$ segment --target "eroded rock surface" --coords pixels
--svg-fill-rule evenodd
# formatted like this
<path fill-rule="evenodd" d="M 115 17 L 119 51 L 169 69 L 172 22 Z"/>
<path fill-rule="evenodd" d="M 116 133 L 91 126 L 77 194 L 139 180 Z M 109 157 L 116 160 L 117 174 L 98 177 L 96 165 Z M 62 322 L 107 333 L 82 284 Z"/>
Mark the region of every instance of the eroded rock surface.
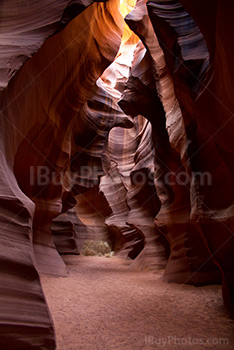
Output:
<path fill-rule="evenodd" d="M 175 94 L 173 80 L 164 58 L 164 54 L 160 46 L 148 16 L 145 2 L 139 1 L 133 11 L 126 17 L 126 21 L 129 25 L 141 38 L 147 49 L 141 48 L 135 55 L 130 76 L 121 100 L 119 103 L 125 112 L 131 115 L 143 114 L 151 123 L 153 128 L 153 139 L 155 151 L 155 180 L 156 190 L 161 203 L 160 209 L 155 218 L 155 222 L 159 230 L 164 233 L 170 245 L 170 257 L 166 267 L 164 277 L 165 281 L 198 284 L 220 282 L 220 275 L 218 269 L 210 259 L 210 255 L 195 225 L 190 219 L 191 205 L 191 181 L 188 166 L 187 146 L 188 142 L 180 107 Z"/>
<path fill-rule="evenodd" d="M 2 281 L 0 289 L 1 341 L 4 349 L 56 349 L 53 325 L 41 287 L 39 274 L 46 273 L 57 276 L 67 276 L 67 267 L 59 254 L 78 254 L 87 239 L 107 241 L 111 248 L 121 257 L 132 260 L 131 265 L 137 269 L 165 269 L 164 279 L 169 282 L 190 283 L 196 285 L 220 282 L 222 273 L 224 303 L 228 311 L 234 315 L 234 281 L 233 200 L 234 196 L 233 175 L 234 166 L 233 145 L 233 54 L 232 1 L 228 1 L 228 7 L 220 1 L 180 0 L 163 0 L 138 1 L 134 9 L 130 1 L 121 3 L 122 17 L 117 0 L 105 2 L 44 0 L 39 2 L 14 0 L 1 2 L 0 69 L 1 108 L 0 165 L 0 197 L 1 215 L 0 252 Z"/>
<path fill-rule="evenodd" d="M 124 23 L 116 1 L 109 1 L 108 4 L 95 3 L 73 20 L 58 34 L 49 38 L 33 56 L 15 75 L 1 95 L 0 103 L 1 107 L 1 146 L 1 205 L 2 209 L 1 222 L 1 270 L 3 274 L 1 286 L 1 332 L 4 336 L 2 343 L 5 349 L 19 348 L 24 349 L 38 348 L 53 349 L 55 345 L 52 324 L 40 284 L 38 272 L 65 275 L 66 267 L 55 248 L 51 232 L 51 220 L 62 212 L 65 189 L 62 182 L 63 176 L 71 157 L 72 123 L 73 118 L 77 118 L 80 110 L 91 95 L 96 80 L 113 60 L 119 49 Z M 42 166 L 47 175 L 52 177 L 50 181 L 38 182 L 38 170 Z M 106 40 L 110 44 L 106 48 Z M 57 175 L 56 182 L 52 181 Z"/>
<path fill-rule="evenodd" d="M 234 108 L 232 96 L 233 92 L 232 69 L 231 61 L 233 56 L 232 38 L 234 35 L 230 13 L 234 7 L 230 1 L 224 5 L 222 1 L 215 1 L 208 19 L 205 24 L 204 18 L 207 11 L 207 5 L 200 2 L 181 1 L 197 22 L 197 26 L 178 1 L 168 1 L 164 11 L 159 10 L 161 1 L 150 1 L 147 5 L 154 29 L 158 37 L 173 79 L 175 93 L 181 107 L 188 143 L 187 151 L 188 157 L 188 167 L 191 174 L 191 209 L 190 218 L 204 239 L 213 258 L 222 271 L 224 303 L 231 314 L 234 310 L 234 278 L 232 273 L 234 266 L 233 251 L 234 247 L 233 228 L 233 217 L 234 213 L 233 200 L 234 196 L 233 179 L 233 133 L 234 125 L 232 116 Z M 200 174 L 210 174 L 210 183 L 202 183 Z M 230 32 L 230 36 L 227 40 L 226 32 Z M 174 35 L 169 35 L 172 31 Z"/>

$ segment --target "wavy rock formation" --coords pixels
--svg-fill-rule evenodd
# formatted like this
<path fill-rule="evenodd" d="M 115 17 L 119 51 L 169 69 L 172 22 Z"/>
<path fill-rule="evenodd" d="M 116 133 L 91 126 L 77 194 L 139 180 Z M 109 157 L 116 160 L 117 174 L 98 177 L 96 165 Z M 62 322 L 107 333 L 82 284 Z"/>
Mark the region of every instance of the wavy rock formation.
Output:
<path fill-rule="evenodd" d="M 100 189 L 108 203 L 112 213 L 106 218 L 105 222 L 111 232 L 110 236 L 113 242 L 113 249 L 119 253 L 123 257 L 128 257 L 135 259 L 144 248 L 141 255 L 133 264 L 139 268 L 160 268 L 165 265 L 166 254 L 164 246 L 168 246 L 165 240 L 155 227 L 153 223 L 153 219 L 157 211 L 158 199 L 156 193 L 150 200 L 146 200 L 146 194 L 154 191 L 154 182 L 152 182 L 154 166 L 154 154 L 152 146 L 151 131 L 150 124 L 142 117 L 138 117 L 130 129 L 119 127 L 124 125 L 117 125 L 110 130 L 106 151 L 103 155 L 103 167 L 106 175 L 100 178 Z M 134 51 L 136 46 L 135 43 L 140 40 L 131 34 L 122 47 L 121 55 L 107 69 L 98 81 L 99 91 L 101 87 L 111 94 L 112 98 L 116 97 L 110 105 L 115 107 L 122 116 L 122 120 L 126 119 L 126 115 L 121 110 L 117 104 L 123 90 L 128 77 Z M 139 221 L 135 226 L 132 221 L 134 216 L 138 209 L 135 205 L 139 206 Z M 139 184 L 136 179 L 138 175 L 143 178 L 143 182 Z M 145 193 L 142 197 L 138 193 Z"/>
<path fill-rule="evenodd" d="M 120 90 L 126 80 L 125 76 L 129 69 L 122 64 L 129 55 L 128 51 L 123 51 L 124 43 L 128 40 L 128 45 L 134 47 L 135 36 L 125 31 L 117 58 L 114 63 L 109 66 L 97 81 L 90 98 L 79 112 L 79 124 L 75 119 L 72 125 L 73 135 L 73 139 L 71 143 L 71 160 L 70 165 L 65 177 L 68 181 L 69 188 L 77 200 L 76 211 L 78 217 L 87 228 L 79 233 L 78 245 L 81 250 L 83 242 L 88 239 L 108 241 L 111 246 L 113 245 L 110 232 L 108 228 L 105 224 L 106 217 L 109 216 L 111 211 L 108 203 L 99 190 L 99 184 L 101 176 L 105 174 L 104 170 L 105 166 L 105 154 L 108 143 L 108 135 L 113 128 L 132 128 L 133 124 L 132 119 L 125 115 L 117 103 L 121 95 L 119 91 L 112 86 L 115 82 Z"/>
<path fill-rule="evenodd" d="M 181 111 L 174 92 L 173 82 L 165 61 L 163 52 L 160 47 L 147 14 L 145 2 L 139 1 L 133 11 L 126 17 L 126 21 L 129 25 L 143 41 L 148 50 L 143 49 L 135 54 L 130 76 L 121 100 L 119 104 L 127 114 L 134 115 L 141 113 L 151 122 L 153 129 L 153 136 L 155 151 L 155 183 L 158 196 L 161 202 L 161 207 L 155 219 L 155 223 L 160 231 L 164 233 L 170 245 L 170 255 L 164 275 L 165 281 L 197 284 L 212 283 L 221 281 L 218 269 L 210 259 L 210 255 L 195 226 L 190 220 L 191 205 L 190 200 L 190 176 L 187 172 L 186 157 L 186 149 L 187 141 Z"/>
<path fill-rule="evenodd" d="M 124 23 L 118 8 L 118 2 L 113 0 L 105 4 L 95 3 L 74 19 L 58 34 L 48 39 L 31 59 L 27 61 L 11 80 L 0 97 L 1 113 L 1 126 L 4 131 L 1 135 L 1 183 L 2 187 L 1 198 L 2 213 L 1 220 L 1 269 L 3 276 L 1 287 L 1 331 L 4 335 L 2 343 L 5 349 L 17 348 L 26 350 L 31 348 L 50 349 L 55 348 L 53 328 L 41 288 L 37 271 L 62 275 L 66 273 L 66 268 L 55 248 L 51 232 L 51 220 L 62 212 L 64 206 L 73 204 L 63 186 L 63 175 L 71 158 L 72 128 L 72 120 L 79 117 L 79 112 L 91 94 L 96 80 L 113 60 L 119 48 Z"/>
<path fill-rule="evenodd" d="M 61 214 L 52 221 L 51 228 L 54 243 L 57 250 L 60 254 L 79 254 L 79 250 L 78 246 L 77 241 L 78 232 L 82 230 L 83 226 L 81 222 L 78 218 L 75 212 L 74 208 L 73 208 Z"/>
<path fill-rule="evenodd" d="M 155 191 L 153 171 L 154 167 L 154 154 L 152 146 L 151 126 L 147 120 L 140 115 L 135 121 L 134 127 L 130 129 L 114 128 L 110 132 L 107 152 L 108 166 L 106 169 L 107 174 L 101 178 L 100 189 L 104 194 L 112 211 L 110 216 L 105 221 L 107 225 L 111 230 L 114 242 L 114 249 L 119 252 L 119 256 L 135 259 L 132 265 L 139 269 L 147 268 L 156 269 L 164 267 L 166 262 L 166 254 L 165 249 L 167 245 L 162 236 L 156 229 L 153 223 L 153 220 L 159 208 L 159 203 L 157 195 Z"/>
<path fill-rule="evenodd" d="M 9 80 L 27 59 L 31 58 L 34 53 L 37 52 L 47 38 L 57 32 L 61 31 L 70 21 L 81 13 L 87 7 L 95 1 L 89 0 L 43 0 L 39 2 L 34 0 L 29 2 L 28 0 L 10 0 L 12 1 L 1 0 L 0 23 L 0 92 L 6 87 Z"/>
<path fill-rule="evenodd" d="M 2 0 L 0 7 L 0 106 L 1 110 L 0 159 L 0 228 L 0 253 L 2 281 L 0 288 L 1 344 L 3 350 L 56 349 L 53 325 L 40 283 L 39 273 L 66 276 L 67 270 L 64 262 L 59 254 L 78 254 L 86 239 L 106 241 L 122 257 L 132 259 L 131 265 L 137 269 L 160 269 L 166 266 L 164 279 L 169 282 L 191 283 L 195 285 L 220 282 L 222 273 L 224 303 L 229 313 L 234 314 L 234 253 L 234 212 L 233 99 L 233 74 L 232 70 L 234 34 L 232 23 L 233 2 L 186 0 L 139 0 L 134 8 L 130 0 L 121 4 L 116 0 L 93 3 L 89 0 L 46 0 L 29 2 L 25 0 Z"/>
<path fill-rule="evenodd" d="M 127 200 L 128 191 L 131 183 L 130 175 L 131 171 L 135 164 L 134 157 L 139 141 L 137 138 L 139 127 L 138 123 L 135 123 L 134 128 L 125 130 L 121 128 L 113 128 L 110 133 L 109 136 L 108 148 L 106 156 L 106 170 L 107 174 L 101 178 L 100 189 L 103 193 L 111 209 L 111 215 L 106 220 L 106 224 L 110 229 L 112 233 L 114 241 L 114 247 L 116 251 L 122 249 L 121 256 L 128 256 L 133 259 L 135 258 L 144 247 L 144 236 L 137 230 L 128 223 L 128 216 L 129 210 Z M 121 145 L 120 140 L 123 140 Z"/>
<path fill-rule="evenodd" d="M 111 211 L 107 202 L 102 193 L 100 193 L 99 186 L 95 186 L 88 191 L 77 196 L 77 204 L 75 208 L 77 216 L 84 226 L 83 228 L 79 227 L 77 238 L 77 243 L 80 250 L 82 249 L 83 245 L 86 240 L 103 241 L 103 242 L 107 241 L 110 246 L 112 246 L 112 242 L 109 230 L 105 224 L 105 218 L 109 215 Z"/>
<path fill-rule="evenodd" d="M 135 267 L 154 270 L 156 269 L 165 268 L 168 257 L 169 249 L 167 241 L 154 224 L 154 219 L 160 208 L 160 202 L 155 188 L 154 175 L 154 156 L 155 158 L 152 136 L 152 127 L 149 121 L 142 117 L 138 122 L 138 133 L 136 138 L 139 142 L 134 156 L 134 166 L 131 170 L 130 176 L 131 182 L 127 195 L 127 203 L 130 210 L 128 214 L 127 223 L 138 230 L 144 236 L 144 248 L 131 265 Z"/>
<path fill-rule="evenodd" d="M 176 95 L 181 107 L 186 133 L 189 143 L 187 151 L 188 155 L 188 163 L 191 173 L 192 182 L 191 187 L 191 219 L 204 239 L 214 260 L 221 269 L 223 280 L 223 294 L 226 307 L 232 314 L 234 310 L 234 279 L 232 271 L 234 267 L 233 250 L 234 252 L 233 223 L 234 208 L 233 200 L 234 196 L 233 177 L 233 133 L 234 125 L 232 116 L 234 108 L 232 96 L 232 60 L 233 52 L 231 44 L 234 33 L 232 27 L 231 9 L 234 9 L 232 1 L 225 5 L 220 1 L 215 1 L 209 14 L 209 23 L 204 21 L 208 6 L 199 2 L 180 1 L 185 6 L 200 26 L 201 32 L 198 27 L 178 1 L 170 1 L 163 12 L 160 9 L 160 1 L 151 1 L 147 4 L 152 23 L 157 34 L 173 79 Z M 204 185 L 200 182 L 199 174 L 209 174 L 212 182 Z M 175 36 L 170 36 L 170 44 L 167 37 L 172 30 Z M 207 41 L 208 49 L 201 33 L 203 33 Z M 230 32 L 230 36 L 227 41 L 226 32 Z"/>

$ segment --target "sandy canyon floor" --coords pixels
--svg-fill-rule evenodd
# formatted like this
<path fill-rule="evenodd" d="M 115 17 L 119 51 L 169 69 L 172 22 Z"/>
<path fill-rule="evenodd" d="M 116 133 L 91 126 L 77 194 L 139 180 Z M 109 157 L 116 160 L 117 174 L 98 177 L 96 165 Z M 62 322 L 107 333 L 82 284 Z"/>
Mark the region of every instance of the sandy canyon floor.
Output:
<path fill-rule="evenodd" d="M 41 277 L 43 288 L 54 320 L 57 342 L 57 350 L 135 350 L 176 349 L 181 350 L 206 349 L 223 350 L 234 349 L 234 320 L 229 318 L 223 306 L 220 286 L 193 287 L 188 285 L 168 284 L 161 279 L 163 271 L 153 272 L 145 271 L 139 272 L 132 270 L 128 262 L 117 258 L 74 256 L 63 256 L 70 272 L 68 277 L 53 277 L 45 275 Z"/>

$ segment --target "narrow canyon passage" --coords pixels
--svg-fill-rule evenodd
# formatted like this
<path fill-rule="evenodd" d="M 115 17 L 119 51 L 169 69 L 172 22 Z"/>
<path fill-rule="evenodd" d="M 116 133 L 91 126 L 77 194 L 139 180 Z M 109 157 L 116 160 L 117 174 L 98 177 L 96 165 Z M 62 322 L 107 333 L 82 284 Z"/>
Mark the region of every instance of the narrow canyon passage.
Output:
<path fill-rule="evenodd" d="M 162 277 L 163 270 L 155 272 L 145 271 L 134 271 L 127 262 L 116 257 L 108 259 L 103 257 L 88 257 L 82 256 L 65 256 L 64 259 L 69 269 L 69 277 L 55 277 L 43 275 L 41 278 L 44 291 L 54 320 L 57 342 L 57 350 L 131 350 L 176 349 L 213 349 L 217 350 L 234 349 L 234 321 L 228 318 L 222 302 L 221 287 L 216 285 L 200 287 L 163 282 Z"/>
<path fill-rule="evenodd" d="M 234 82 L 234 0 L 0 0 L 0 350 L 97 350 L 207 349 L 234 350 Z"/>

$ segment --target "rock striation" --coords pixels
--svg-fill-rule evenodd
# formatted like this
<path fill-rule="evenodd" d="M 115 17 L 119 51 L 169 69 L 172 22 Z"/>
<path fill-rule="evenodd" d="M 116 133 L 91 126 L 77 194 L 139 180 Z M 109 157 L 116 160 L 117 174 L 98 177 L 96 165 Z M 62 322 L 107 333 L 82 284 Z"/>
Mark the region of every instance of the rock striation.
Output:
<path fill-rule="evenodd" d="M 142 48 L 140 52 L 136 52 L 133 62 L 130 76 L 119 104 L 127 114 L 136 115 L 141 112 L 151 123 L 153 130 L 153 142 L 155 150 L 155 186 L 161 205 L 155 220 L 156 226 L 166 237 L 170 245 L 170 256 L 165 270 L 164 279 L 169 282 L 176 282 L 198 284 L 220 282 L 220 273 L 210 258 L 210 254 L 205 245 L 195 225 L 190 219 L 191 205 L 190 199 L 191 183 L 190 175 L 187 165 L 188 161 L 186 148 L 188 141 L 180 106 L 175 94 L 173 80 L 165 60 L 163 51 L 160 46 L 147 13 L 146 2 L 139 1 L 134 9 L 125 19 L 128 24 L 142 40 L 147 50 Z"/>
<path fill-rule="evenodd" d="M 233 130 L 233 49 L 232 0 L 227 0 L 228 6 L 219 0 L 202 2 L 198 0 L 140 0 L 136 2 L 112 0 L 105 2 L 93 2 L 89 0 L 49 0 L 37 1 L 3 0 L 0 6 L 0 106 L 1 110 L 0 157 L 0 253 L 2 282 L 0 288 L 0 330 L 1 344 L 4 350 L 55 349 L 56 345 L 53 323 L 40 283 L 40 273 L 66 277 L 68 270 L 60 254 L 79 254 L 86 240 L 105 241 L 121 257 L 130 260 L 133 268 L 140 270 L 165 268 L 164 281 L 199 285 L 222 282 L 224 303 L 229 313 L 234 315 L 234 241 Z"/>
<path fill-rule="evenodd" d="M 228 93 L 223 100 L 221 90 L 217 94 L 217 86 L 221 86 L 222 82 L 214 79 L 224 77 L 212 61 L 215 49 L 211 50 L 211 26 L 208 34 L 205 30 L 203 21 L 199 27 L 178 1 L 149 1 L 146 8 L 144 2 L 139 1 L 133 11 L 126 17 L 126 21 L 142 40 L 151 57 L 156 90 L 163 108 L 149 108 L 152 114 L 157 111 L 165 112 L 165 123 L 169 144 L 156 152 L 156 189 L 162 204 L 161 209 L 155 219 L 156 225 L 162 228 L 169 240 L 171 253 L 164 276 L 167 281 L 192 283 L 194 284 L 219 282 L 220 277 L 214 263 L 221 269 L 222 275 L 224 301 L 229 312 L 233 314 L 233 276 L 230 272 L 232 258 L 226 263 L 226 257 L 231 256 L 233 233 L 233 184 L 231 148 L 226 146 L 232 142 L 228 136 L 231 129 L 231 119 L 227 116 L 233 107 L 226 101 Z M 130 105 L 133 104 L 135 109 L 140 91 L 144 91 L 138 80 L 148 80 L 142 74 L 142 67 L 137 70 L 132 66 L 132 73 L 120 104 L 127 114 L 137 114 L 137 111 L 132 112 Z M 196 12 L 199 18 L 199 11 L 194 4 L 186 6 L 192 14 Z M 225 149 L 230 156 L 223 158 L 221 149 Z M 227 138 L 222 138 L 226 128 Z M 155 127 L 151 124 L 157 132 L 160 128 Z M 214 121 L 216 113 L 213 107 L 218 111 Z M 151 116 L 151 121 L 157 117 Z M 142 106 L 137 110 L 142 111 Z M 162 136 L 156 135 L 156 139 Z M 145 85 L 149 84 L 149 79 Z"/>
<path fill-rule="evenodd" d="M 234 247 L 233 224 L 234 209 L 233 204 L 233 139 L 232 134 L 234 126 L 232 117 L 234 105 L 231 97 L 233 91 L 231 62 L 233 54 L 232 44 L 229 44 L 234 34 L 232 29 L 232 22 L 230 11 L 233 7 L 233 3 L 229 2 L 224 5 L 221 1 L 215 1 L 209 9 L 209 21 L 205 20 L 208 9 L 208 3 L 202 5 L 200 1 L 168 1 L 164 11 L 159 10 L 161 1 L 149 1 L 147 5 L 150 17 L 164 54 L 173 79 L 175 93 L 181 108 L 188 144 L 187 150 L 188 158 L 188 168 L 191 175 L 191 209 L 190 218 L 203 238 L 214 260 L 221 270 L 222 274 L 224 303 L 229 312 L 233 314 L 234 310 L 234 279 L 232 271 L 234 267 L 233 252 Z M 200 174 L 209 174 L 211 182 L 205 184 L 201 183 Z M 170 38 L 170 45 L 168 41 L 169 31 L 175 33 Z M 228 39 L 226 32 L 231 33 Z"/>
<path fill-rule="evenodd" d="M 12 78 L 0 97 L 1 115 L 1 153 L 1 227 L 1 271 L 3 275 L 1 287 L 1 331 L 3 335 L 1 343 L 4 349 L 55 349 L 53 326 L 41 287 L 38 272 L 65 275 L 66 266 L 56 251 L 51 231 L 51 221 L 62 212 L 64 208 L 74 206 L 76 201 L 69 195 L 63 182 L 65 173 L 71 158 L 71 144 L 73 143 L 72 120 L 78 117 L 80 111 L 91 95 L 97 79 L 113 60 L 119 49 L 124 23 L 118 8 L 118 2 L 114 0 L 107 3 L 95 3 L 75 18 L 59 33 L 49 38 Z"/>

